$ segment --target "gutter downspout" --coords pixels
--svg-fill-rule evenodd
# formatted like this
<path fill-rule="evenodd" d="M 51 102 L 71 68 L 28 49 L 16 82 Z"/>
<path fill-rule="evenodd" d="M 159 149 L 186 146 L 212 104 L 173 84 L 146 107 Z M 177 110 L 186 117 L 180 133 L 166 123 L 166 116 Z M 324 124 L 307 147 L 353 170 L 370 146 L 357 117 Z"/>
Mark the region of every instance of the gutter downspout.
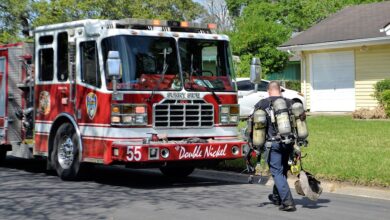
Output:
<path fill-rule="evenodd" d="M 305 100 L 305 106 L 307 106 L 307 96 L 306 98 L 307 94 L 306 94 L 307 92 L 307 88 L 306 77 L 307 79 L 306 72 L 306 58 L 305 54 L 301 51 L 300 50 L 301 62 L 302 67 L 303 81 L 303 93 Z"/>

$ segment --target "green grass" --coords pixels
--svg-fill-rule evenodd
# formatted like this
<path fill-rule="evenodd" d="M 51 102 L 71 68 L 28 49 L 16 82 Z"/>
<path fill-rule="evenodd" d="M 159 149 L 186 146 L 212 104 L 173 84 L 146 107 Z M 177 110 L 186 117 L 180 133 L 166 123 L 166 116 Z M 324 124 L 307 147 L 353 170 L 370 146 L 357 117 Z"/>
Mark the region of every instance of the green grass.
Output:
<path fill-rule="evenodd" d="M 309 137 L 309 147 L 303 150 L 308 155 L 304 160 L 304 167 L 318 176 L 326 179 L 348 181 L 355 183 L 369 185 L 377 185 L 390 186 L 390 121 L 354 120 L 349 116 L 312 116 L 308 117 Z"/>
<path fill-rule="evenodd" d="M 362 120 L 355 120 L 348 116 L 310 116 L 307 118 L 309 130 L 309 147 L 302 149 L 303 154 L 308 154 L 303 160 L 303 167 L 321 179 L 335 180 L 340 181 L 346 181 L 358 184 L 369 185 L 390 186 L 390 121 Z M 227 161 L 225 167 L 228 169 L 234 169 L 238 170 L 245 167 L 243 160 Z M 244 127 L 245 123 L 241 122 L 239 127 Z"/>

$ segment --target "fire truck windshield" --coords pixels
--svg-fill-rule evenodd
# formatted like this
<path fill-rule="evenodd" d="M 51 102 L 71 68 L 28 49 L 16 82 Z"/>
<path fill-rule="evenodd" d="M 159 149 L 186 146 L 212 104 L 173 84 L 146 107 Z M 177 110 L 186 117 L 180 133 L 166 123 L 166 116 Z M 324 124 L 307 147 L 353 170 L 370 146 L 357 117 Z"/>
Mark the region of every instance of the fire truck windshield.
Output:
<path fill-rule="evenodd" d="M 227 41 L 210 40 L 202 39 L 191 39 L 179 38 L 177 47 L 175 38 L 165 37 L 120 35 L 106 38 L 102 40 L 102 49 L 104 61 L 107 60 L 108 51 L 118 51 L 121 62 L 121 76 L 117 83 L 117 90 L 147 90 L 152 91 L 159 90 L 172 91 L 181 90 L 184 82 L 184 89 L 191 91 L 234 91 L 235 87 L 232 82 L 233 71 L 232 66 L 232 60 Z M 112 81 L 107 76 L 107 85 L 108 89 L 112 89 Z M 179 68 L 179 58 L 181 62 L 182 72 Z M 179 73 L 183 73 L 184 77 Z"/>
<path fill-rule="evenodd" d="M 180 84 L 181 80 L 178 62 L 178 56 L 176 46 L 176 42 L 174 38 L 160 37 L 134 36 L 120 35 L 119 36 L 109 37 L 102 40 L 102 47 L 104 60 L 107 60 L 108 51 L 118 51 L 121 61 L 121 77 L 118 81 L 117 88 L 119 90 L 177 90 L 181 89 Z M 112 81 L 107 76 L 107 85 L 108 89 L 112 89 Z"/>
<path fill-rule="evenodd" d="M 185 87 L 186 90 L 195 91 L 234 91 L 235 89 L 232 83 L 233 72 L 231 55 L 227 41 L 208 40 L 198 39 L 183 39 L 179 39 L 179 50 L 182 69 L 184 77 Z"/>

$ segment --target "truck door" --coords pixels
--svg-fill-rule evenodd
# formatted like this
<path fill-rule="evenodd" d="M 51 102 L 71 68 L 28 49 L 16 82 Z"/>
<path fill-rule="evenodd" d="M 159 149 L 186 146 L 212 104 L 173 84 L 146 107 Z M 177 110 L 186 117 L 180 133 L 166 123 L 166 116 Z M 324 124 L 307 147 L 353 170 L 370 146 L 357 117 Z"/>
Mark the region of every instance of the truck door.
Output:
<path fill-rule="evenodd" d="M 78 99 L 76 103 L 76 107 L 78 110 L 78 123 L 93 123 L 97 112 L 98 106 L 98 89 L 100 89 L 102 84 L 100 74 L 100 69 L 98 55 L 98 51 L 96 41 L 91 40 L 89 41 L 80 42 L 79 46 L 80 70 L 80 77 L 79 81 L 80 83 L 77 87 L 76 91 Z"/>
<path fill-rule="evenodd" d="M 5 127 L 6 107 L 6 58 L 0 51 L 0 144 L 3 144 L 5 140 Z"/>
<path fill-rule="evenodd" d="M 77 122 L 80 126 L 80 132 L 83 137 L 83 158 L 95 158 L 102 157 L 104 152 L 100 139 L 96 138 L 102 135 L 101 130 L 95 125 L 104 123 L 103 120 L 107 115 L 100 109 L 109 105 L 108 102 L 101 100 L 105 96 L 101 93 L 102 81 L 100 74 L 100 69 L 98 51 L 98 47 L 95 40 L 89 40 L 85 41 L 78 42 L 78 50 L 79 74 L 77 74 L 76 97 L 76 108 Z M 92 136 L 95 138 L 90 138 Z"/>
<path fill-rule="evenodd" d="M 74 115 L 74 107 L 72 101 L 71 101 L 73 97 L 74 93 L 73 83 L 72 82 L 73 76 L 69 75 L 73 73 L 69 68 L 70 66 L 69 64 L 71 55 L 73 60 L 74 52 L 69 50 L 71 46 L 68 41 L 68 32 L 59 32 L 57 35 L 57 63 L 56 70 L 57 76 L 56 76 L 58 83 L 58 91 L 55 102 L 58 109 L 58 113 L 66 112 L 70 114 L 70 115 Z"/>

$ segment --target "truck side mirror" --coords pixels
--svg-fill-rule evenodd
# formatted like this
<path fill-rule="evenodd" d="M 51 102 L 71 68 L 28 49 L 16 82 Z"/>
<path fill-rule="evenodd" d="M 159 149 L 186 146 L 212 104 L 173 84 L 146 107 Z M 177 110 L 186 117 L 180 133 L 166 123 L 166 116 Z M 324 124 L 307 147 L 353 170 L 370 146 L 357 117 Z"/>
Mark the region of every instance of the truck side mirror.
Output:
<path fill-rule="evenodd" d="M 120 61 L 119 52 L 117 51 L 109 51 L 108 56 L 107 63 L 108 75 L 110 78 L 119 79 L 121 78 L 120 71 Z"/>
<path fill-rule="evenodd" d="M 260 59 L 255 57 L 253 57 L 251 62 L 250 71 L 250 80 L 253 84 L 257 84 L 261 83 L 261 72 L 262 72 Z"/>

